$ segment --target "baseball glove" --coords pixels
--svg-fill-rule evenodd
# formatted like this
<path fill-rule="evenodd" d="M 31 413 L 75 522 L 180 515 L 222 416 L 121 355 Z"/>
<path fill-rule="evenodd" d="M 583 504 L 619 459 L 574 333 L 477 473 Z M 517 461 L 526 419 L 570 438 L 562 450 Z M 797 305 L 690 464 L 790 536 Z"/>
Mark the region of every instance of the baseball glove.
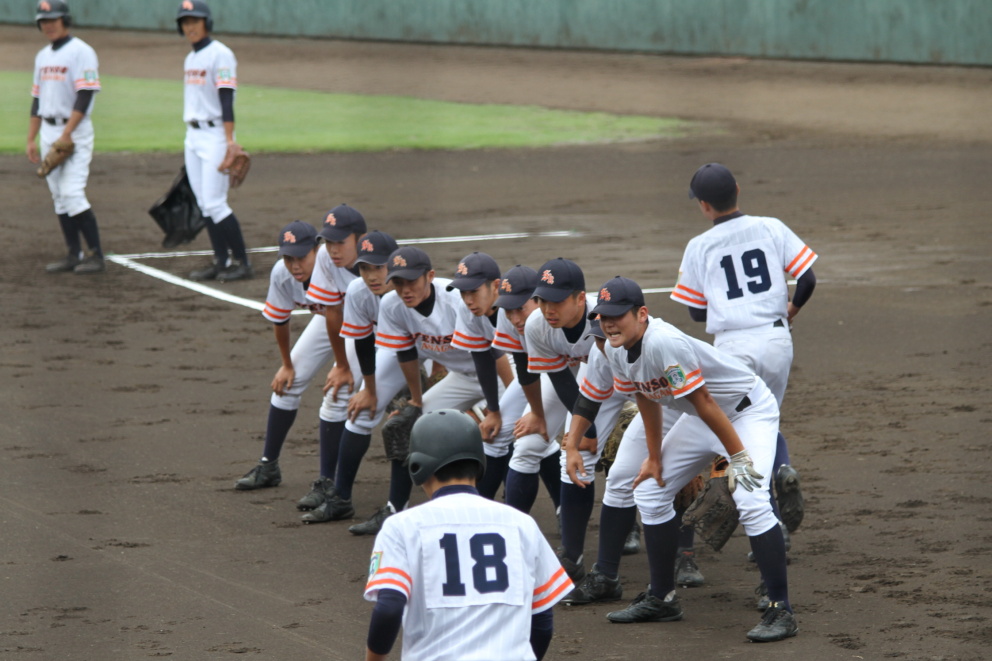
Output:
<path fill-rule="evenodd" d="M 413 425 L 422 414 L 422 408 L 407 404 L 395 414 L 388 418 L 381 430 L 387 460 L 405 461 L 409 453 L 410 433 Z"/>
<path fill-rule="evenodd" d="M 218 168 L 218 171 L 229 174 L 231 188 L 237 188 L 242 184 L 250 169 L 251 165 L 251 160 L 250 156 L 238 143 L 233 143 L 228 146 L 225 157 Z"/>
<path fill-rule="evenodd" d="M 675 497 L 674 502 L 674 506 L 676 510 L 685 511 L 695 502 L 699 495 L 705 488 L 705 482 L 700 474 L 695 477 L 695 478 L 685 485 Z"/>
<path fill-rule="evenodd" d="M 712 477 L 706 484 L 704 491 L 686 511 L 683 517 L 683 525 L 692 526 L 700 537 L 715 551 L 720 551 L 737 527 L 739 522 L 739 515 L 728 485 L 728 477 Z"/>
<path fill-rule="evenodd" d="M 638 412 L 637 404 L 633 402 L 626 402 L 623 407 L 618 417 L 618 419 L 604 446 L 600 459 L 596 466 L 597 471 L 603 471 L 608 475 L 609 469 L 615 460 L 619 445 L 624 433 Z"/>
<path fill-rule="evenodd" d="M 69 158 L 74 153 L 74 144 L 70 142 L 58 140 L 51 145 L 40 166 L 37 171 L 38 178 L 44 178 L 53 170 L 59 166 Z"/>

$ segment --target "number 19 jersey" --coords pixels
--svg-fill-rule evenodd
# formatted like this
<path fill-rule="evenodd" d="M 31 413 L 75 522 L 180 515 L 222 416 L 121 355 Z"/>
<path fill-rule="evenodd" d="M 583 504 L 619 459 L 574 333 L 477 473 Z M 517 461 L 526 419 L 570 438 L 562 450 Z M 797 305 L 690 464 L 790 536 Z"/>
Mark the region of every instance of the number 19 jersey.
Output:
<path fill-rule="evenodd" d="M 680 268 L 679 280 L 670 298 L 686 305 L 707 310 L 706 332 L 712 334 L 728 330 L 738 330 L 768 325 L 787 317 L 788 289 L 786 275 L 798 279 L 818 257 L 800 238 L 781 221 L 775 218 L 743 215 L 720 223 L 692 239 L 687 245 Z"/>
<path fill-rule="evenodd" d="M 530 644 L 531 616 L 552 607 L 571 590 L 573 585 L 532 517 L 473 493 L 457 492 L 443 495 L 386 519 L 374 545 L 364 598 L 374 602 L 380 589 L 395 589 L 408 598 L 403 618 L 402 659 L 416 661 L 535 660 Z"/>

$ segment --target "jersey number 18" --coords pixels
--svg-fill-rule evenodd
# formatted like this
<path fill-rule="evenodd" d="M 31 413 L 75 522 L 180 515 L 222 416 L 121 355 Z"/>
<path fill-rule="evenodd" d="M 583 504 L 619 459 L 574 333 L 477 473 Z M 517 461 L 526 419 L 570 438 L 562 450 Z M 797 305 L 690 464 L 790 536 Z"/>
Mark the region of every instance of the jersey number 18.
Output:
<path fill-rule="evenodd" d="M 477 533 L 469 538 L 470 555 L 475 562 L 472 567 L 472 580 L 474 589 L 479 593 L 505 592 L 509 586 L 509 574 L 505 559 L 507 554 L 505 539 L 497 533 Z M 443 596 L 466 596 L 466 586 L 462 581 L 458 549 L 458 536 L 453 533 L 445 533 L 438 542 L 445 555 L 446 580 L 442 587 Z"/>

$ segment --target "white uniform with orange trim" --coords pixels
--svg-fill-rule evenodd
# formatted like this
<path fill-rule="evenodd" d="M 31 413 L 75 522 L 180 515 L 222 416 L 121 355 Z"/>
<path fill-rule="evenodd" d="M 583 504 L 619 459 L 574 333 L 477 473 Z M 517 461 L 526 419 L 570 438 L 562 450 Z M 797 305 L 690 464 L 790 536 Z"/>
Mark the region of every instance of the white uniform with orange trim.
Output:
<path fill-rule="evenodd" d="M 778 218 L 742 215 L 719 223 L 690 241 L 684 253 L 678 282 L 670 298 L 689 306 L 707 310 L 706 331 L 715 335 L 714 345 L 742 360 L 765 381 L 781 405 L 787 385 L 793 356 L 793 344 L 787 320 L 789 293 L 786 276 L 798 279 L 813 263 L 818 256 Z"/>
<path fill-rule="evenodd" d="M 184 147 L 186 168 L 191 187 L 203 215 L 218 223 L 231 215 L 232 211 L 228 203 L 229 176 L 217 170 L 226 155 L 227 145 L 219 93 L 220 89 L 237 89 L 237 61 L 232 51 L 219 41 L 213 40 L 206 46 L 187 54 L 184 63 L 184 101 L 183 120 L 187 127 Z"/>
<path fill-rule="evenodd" d="M 551 327 L 540 312 L 536 311 L 528 317 L 525 328 L 529 372 L 546 375 L 567 369 L 571 370 L 580 386 L 583 382 L 590 352 L 597 351 L 593 337 L 587 335 L 571 344 L 566 337 L 563 329 Z M 589 480 L 595 480 L 595 466 L 612 427 L 623 405 L 624 396 L 611 393 L 603 403 L 596 417 L 596 425 L 599 443 L 596 452 L 580 451 Z M 547 455 L 548 441 L 538 434 L 531 434 L 517 439 L 513 457 L 510 462 L 510 468 L 522 473 L 536 473 L 541 459 Z M 571 414 L 561 402 L 548 379 L 542 379 L 542 400 L 544 408 L 546 430 L 549 438 L 555 438 L 565 429 Z M 565 456 L 562 452 L 561 459 L 562 466 L 561 477 L 563 482 L 572 483 L 565 469 Z M 596 295 L 586 294 L 587 311 L 596 306 Z M 610 427 L 600 427 L 601 423 Z"/>
<path fill-rule="evenodd" d="M 40 153 L 44 158 L 53 143 L 60 137 L 72 112 L 77 92 L 87 90 L 97 92 L 101 89 L 98 71 L 98 58 L 93 48 L 74 35 L 56 51 L 50 44 L 37 53 L 35 61 L 32 96 L 38 99 L 38 115 L 43 118 L 40 133 Z M 53 200 L 56 214 L 78 215 L 91 207 L 85 194 L 94 145 L 94 134 L 91 116 L 95 98 L 83 118 L 71 135 L 75 146 L 73 154 L 59 167 L 51 171 L 46 178 Z"/>
<path fill-rule="evenodd" d="M 532 517 L 507 506 L 470 493 L 450 493 L 386 518 L 374 544 L 364 598 L 374 602 L 380 589 L 401 591 L 408 599 L 403 618 L 402 659 L 412 661 L 498 661 L 535 659 L 529 640 L 532 615 L 548 610 L 570 591 L 573 585 Z"/>
<path fill-rule="evenodd" d="M 376 339 L 377 347 L 397 352 L 416 347 L 420 361 L 433 360 L 448 369 L 448 374 L 426 392 L 423 398 L 423 413 L 444 408 L 466 411 L 484 397 L 475 370 L 475 363 L 469 352 L 457 349 L 452 344 L 459 310 L 466 309 L 458 290 L 447 291 L 446 286 L 452 281 L 444 278 L 435 278 L 433 282 L 435 301 L 430 315 L 425 317 L 414 309 L 407 307 L 395 292 L 386 293 L 382 299 Z M 382 397 L 378 399 L 382 406 Z"/>
<path fill-rule="evenodd" d="M 661 319 L 650 318 L 641 343 L 641 354 L 632 362 L 628 362 L 628 350 L 607 345 L 605 350 L 614 374 L 617 388 L 626 391 L 634 390 L 661 404 L 666 404 L 674 411 L 684 413 L 663 438 L 661 447 L 662 487 L 653 479 L 644 480 L 634 491 L 634 499 L 645 525 L 663 524 L 675 516 L 674 497 L 688 482 L 710 465 L 715 454 L 728 456 L 722 445 L 685 396 L 706 385 L 713 398 L 730 420 L 751 458 L 756 471 L 764 476 L 759 487 L 750 492 L 740 487 L 733 494 L 743 526 L 749 537 L 761 534 L 779 524 L 770 504 L 768 491 L 778 432 L 779 411 L 775 398 L 761 379 L 737 359 L 718 350 L 708 343 L 692 338 Z M 645 442 L 643 427 L 638 415 L 620 446 L 638 437 L 641 444 Z"/>
<path fill-rule="evenodd" d="M 474 315 L 464 304 L 463 309 L 459 311 L 452 346 L 469 352 L 496 349 L 503 352 L 522 351 L 519 335 L 506 317 L 506 311 L 500 307 L 497 312 L 497 322 L 495 328 L 488 317 Z M 524 412 L 526 405 L 526 398 L 516 378 L 506 387 L 499 399 L 500 413 L 502 421 L 501 429 L 492 441 L 484 444 L 484 453 L 490 457 L 503 457 L 509 452 L 514 439 L 514 425 Z M 512 331 L 512 336 L 506 333 Z"/>

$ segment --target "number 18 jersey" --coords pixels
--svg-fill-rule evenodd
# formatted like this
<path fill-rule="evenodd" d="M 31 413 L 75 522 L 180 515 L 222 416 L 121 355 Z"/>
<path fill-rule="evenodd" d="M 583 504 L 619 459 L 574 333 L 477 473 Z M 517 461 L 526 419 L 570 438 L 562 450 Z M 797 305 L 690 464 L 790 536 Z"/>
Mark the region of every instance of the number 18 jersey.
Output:
<path fill-rule="evenodd" d="M 813 263 L 818 256 L 781 221 L 775 218 L 743 215 L 720 223 L 692 239 L 687 246 L 680 268 L 679 280 L 670 298 L 686 305 L 707 310 L 706 331 L 711 334 L 768 325 L 786 318 L 789 295 L 786 275 L 798 279 Z"/>
<path fill-rule="evenodd" d="M 380 589 L 395 589 L 408 598 L 403 618 L 402 659 L 418 661 L 531 660 L 530 633 L 532 615 L 552 607 L 571 590 L 572 584 L 532 517 L 473 493 L 456 492 L 443 495 L 386 519 L 374 545 L 364 598 L 374 602 Z"/>

